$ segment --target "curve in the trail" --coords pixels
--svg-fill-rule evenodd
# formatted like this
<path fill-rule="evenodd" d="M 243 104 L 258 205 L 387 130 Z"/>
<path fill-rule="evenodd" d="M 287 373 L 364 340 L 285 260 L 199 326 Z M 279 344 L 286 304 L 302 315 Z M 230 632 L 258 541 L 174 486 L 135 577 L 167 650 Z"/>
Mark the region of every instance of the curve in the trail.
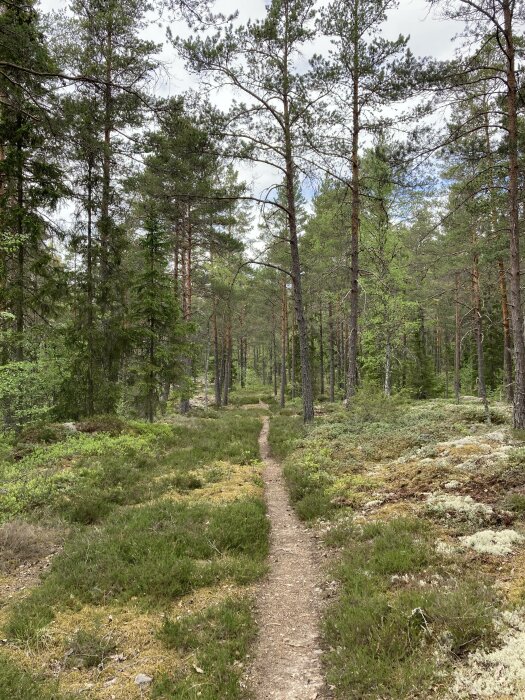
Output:
<path fill-rule="evenodd" d="M 259 634 L 248 679 L 256 700 L 313 700 L 320 697 L 323 687 L 318 633 L 319 611 L 319 574 L 314 555 L 314 545 L 310 534 L 298 519 L 290 505 L 280 465 L 270 457 L 268 438 L 270 420 L 265 416 L 259 439 L 260 453 L 265 466 L 264 471 L 265 494 L 271 526 L 270 572 L 259 591 Z"/>

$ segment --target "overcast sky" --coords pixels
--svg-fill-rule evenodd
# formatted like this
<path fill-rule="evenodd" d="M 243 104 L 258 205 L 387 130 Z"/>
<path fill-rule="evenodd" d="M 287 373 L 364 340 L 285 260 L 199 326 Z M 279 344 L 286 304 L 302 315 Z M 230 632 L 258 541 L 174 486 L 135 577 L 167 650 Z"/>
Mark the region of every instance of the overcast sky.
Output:
<path fill-rule="evenodd" d="M 395 38 L 401 33 L 410 36 L 410 46 L 415 55 L 429 55 L 439 58 L 450 57 L 453 51 L 452 39 L 458 29 L 458 24 L 448 20 L 441 20 L 434 11 L 429 11 L 429 3 L 424 0 L 400 0 L 398 8 L 391 12 L 385 27 L 385 35 L 389 38 Z M 189 86 L 198 87 L 194 80 L 185 74 L 165 37 L 165 27 L 155 24 L 148 31 L 149 37 L 159 43 L 164 42 L 163 58 L 167 63 L 169 75 L 168 84 L 161 87 L 163 93 L 178 94 Z M 267 2 L 263 0 L 245 0 L 241 3 L 231 0 L 217 0 L 213 6 L 216 10 L 229 14 L 238 11 L 241 20 L 263 16 Z M 67 9 L 69 2 L 62 0 L 41 0 L 41 6 L 44 11 L 63 11 Z M 174 35 L 188 33 L 183 23 L 174 23 L 171 28 Z"/>
<path fill-rule="evenodd" d="M 390 13 L 383 32 L 387 38 L 394 39 L 400 34 L 410 35 L 410 46 L 415 56 L 432 56 L 440 59 L 451 57 L 453 53 L 453 36 L 461 29 L 457 23 L 440 19 L 437 14 L 429 9 L 429 3 L 424 0 L 400 0 L 398 8 Z M 180 94 L 189 89 L 198 90 L 198 81 L 194 76 L 188 75 L 166 38 L 166 25 L 159 21 L 152 24 L 147 32 L 147 37 L 164 45 L 161 58 L 167 70 L 160 77 L 156 87 L 159 94 L 166 97 Z M 231 0 L 215 0 L 214 9 L 228 15 L 238 10 L 240 21 L 262 17 L 268 0 L 245 0 L 241 3 Z M 280 177 L 272 168 L 263 166 L 245 167 L 241 165 L 239 169 L 241 178 L 249 183 L 254 194 L 258 197 Z M 70 2 L 62 0 L 41 0 L 41 7 L 44 12 L 54 11 L 65 12 Z M 188 31 L 183 23 L 175 23 L 170 26 L 173 35 L 187 35 Z M 217 102 L 226 106 L 230 100 L 230 95 L 216 95 Z M 306 184 L 305 196 L 310 199 L 312 192 Z"/>

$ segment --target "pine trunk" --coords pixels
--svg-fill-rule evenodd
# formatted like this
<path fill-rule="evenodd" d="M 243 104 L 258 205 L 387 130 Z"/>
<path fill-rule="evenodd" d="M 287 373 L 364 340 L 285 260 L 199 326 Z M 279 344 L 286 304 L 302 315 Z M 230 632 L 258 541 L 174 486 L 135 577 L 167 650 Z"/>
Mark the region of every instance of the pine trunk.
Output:
<path fill-rule="evenodd" d="M 513 426 L 517 429 L 525 429 L 525 343 L 521 294 L 520 247 L 518 172 L 518 125 L 517 102 L 518 92 L 515 62 L 515 51 L 510 0 L 503 0 L 502 4 L 505 24 L 505 50 L 506 64 L 508 151 L 509 163 L 508 190 L 509 217 L 510 303 L 514 349 L 515 371 L 513 415 Z"/>
<path fill-rule="evenodd" d="M 332 301 L 330 301 L 328 305 L 329 342 L 329 399 L 332 404 L 335 400 L 335 341 L 334 334 L 333 311 Z"/>
<path fill-rule="evenodd" d="M 472 298 L 474 318 L 474 326 L 477 352 L 478 374 L 478 394 L 482 401 L 485 409 L 486 422 L 490 424 L 490 409 L 488 403 L 485 378 L 484 365 L 483 338 L 483 327 L 481 301 L 479 267 L 479 256 L 477 251 L 478 241 L 477 234 L 474 229 L 472 236 L 473 251 L 472 264 Z"/>
<path fill-rule="evenodd" d="M 354 29 L 354 52 L 352 110 L 352 152 L 351 157 L 352 165 L 351 188 L 351 230 L 350 253 L 350 304 L 349 327 L 348 363 L 346 394 L 347 408 L 351 403 L 351 398 L 356 394 L 358 381 L 357 370 L 358 329 L 359 285 L 359 243 L 360 209 L 359 178 L 360 180 L 359 162 L 359 63 L 357 1 L 355 2 L 356 14 Z"/>
<path fill-rule="evenodd" d="M 288 325 L 287 302 L 287 294 L 286 279 L 283 274 L 281 285 L 281 371 L 280 394 L 280 407 L 284 409 L 285 403 L 286 386 L 287 374 L 287 343 Z"/>
<path fill-rule="evenodd" d="M 460 375 L 461 363 L 461 320 L 459 294 L 460 286 L 460 273 L 456 271 L 455 280 L 455 345 L 454 368 L 454 390 L 456 403 L 460 403 L 461 381 Z"/>

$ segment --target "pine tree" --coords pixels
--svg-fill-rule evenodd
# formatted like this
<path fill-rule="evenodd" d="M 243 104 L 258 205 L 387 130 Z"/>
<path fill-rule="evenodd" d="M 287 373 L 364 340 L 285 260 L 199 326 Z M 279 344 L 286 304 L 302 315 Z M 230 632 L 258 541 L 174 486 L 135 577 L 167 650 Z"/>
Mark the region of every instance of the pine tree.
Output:
<path fill-rule="evenodd" d="M 128 233 L 124 224 L 126 212 L 123 195 L 123 182 L 130 169 L 132 146 L 127 136 L 142 125 L 147 115 L 146 88 L 156 66 L 153 56 L 158 46 L 139 37 L 150 5 L 140 0 L 129 0 L 101 3 L 97 0 L 75 1 L 71 4 L 73 15 L 58 27 L 61 58 L 71 72 L 83 76 L 74 94 L 66 97 L 64 103 L 70 147 L 68 158 L 71 165 L 71 180 L 77 203 L 77 222 L 73 234 L 72 249 L 84 261 L 77 274 L 75 291 L 76 309 L 70 334 L 78 384 L 83 390 L 75 395 L 78 404 L 75 410 L 80 413 L 109 412 L 115 410 L 119 394 L 119 374 L 130 340 L 126 328 L 128 282 L 123 264 L 125 253 L 129 246 Z"/>
<path fill-rule="evenodd" d="M 49 318 L 62 288 L 63 280 L 62 266 L 54 249 L 51 228 L 44 212 L 53 210 L 64 190 L 56 157 L 55 121 L 50 110 L 52 104 L 51 81 L 36 74 L 52 72 L 54 68 L 33 2 L 12 2 L 0 14 L 0 59 L 10 64 L 0 74 L 0 207 L 0 270 L 1 310 L 10 312 L 7 322 L 12 318 L 14 326 L 9 349 L 4 347 L 3 358 L 21 361 L 34 354 L 27 334 L 31 326 Z M 16 66 L 30 66 L 31 73 Z"/>
<path fill-rule="evenodd" d="M 309 129 L 312 105 L 319 100 L 313 71 L 298 72 L 294 59 L 313 35 L 313 3 L 309 0 L 272 0 L 263 19 L 237 28 L 230 22 L 214 37 L 196 38 L 177 43 L 191 69 L 198 73 L 216 76 L 218 84 L 233 85 L 241 100 L 235 101 L 229 114 L 225 116 L 223 128 L 231 143 L 231 151 L 236 157 L 272 165 L 285 181 L 286 206 L 279 205 L 287 217 L 296 322 L 298 329 L 302 381 L 303 417 L 306 422 L 314 420 L 313 393 L 308 341 L 308 332 L 302 288 L 302 271 L 299 249 L 299 232 L 295 198 L 298 186 L 300 153 L 298 146 L 299 134 Z M 277 204 L 274 198 L 270 204 Z"/>
<path fill-rule="evenodd" d="M 416 64 L 407 46 L 408 38 L 401 36 L 395 41 L 386 40 L 380 33 L 388 11 L 396 4 L 391 0 L 334 0 L 325 11 L 323 17 L 323 28 L 325 33 L 332 37 L 334 45 L 334 67 L 339 79 L 339 86 L 336 93 L 337 127 L 339 134 L 331 150 L 335 157 L 345 156 L 351 167 L 350 180 L 348 186 L 351 193 L 351 218 L 349 250 L 350 287 L 349 342 L 348 373 L 346 395 L 348 407 L 357 387 L 358 318 L 359 314 L 359 244 L 361 209 L 360 147 L 363 133 L 377 130 L 379 124 L 386 126 L 391 118 L 384 117 L 384 107 L 404 95 L 409 95 L 413 87 Z M 347 117 L 350 110 L 350 123 Z"/>
<path fill-rule="evenodd" d="M 159 220 L 154 199 L 142 203 L 143 232 L 138 236 L 135 262 L 136 272 L 131 292 L 130 315 L 131 319 L 133 351 L 128 371 L 133 406 L 138 413 L 152 423 L 161 404 L 164 386 L 173 382 L 180 377 L 183 364 L 183 329 L 180 322 L 180 311 L 173 289 L 173 279 L 168 267 L 171 251 L 171 235 Z"/>

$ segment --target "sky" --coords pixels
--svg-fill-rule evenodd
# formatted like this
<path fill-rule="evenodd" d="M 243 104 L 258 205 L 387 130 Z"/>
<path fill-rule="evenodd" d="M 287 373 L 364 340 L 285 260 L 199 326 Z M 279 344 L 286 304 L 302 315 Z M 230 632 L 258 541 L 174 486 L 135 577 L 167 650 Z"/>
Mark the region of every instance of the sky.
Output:
<path fill-rule="evenodd" d="M 435 10 L 430 10 L 429 3 L 425 0 L 399 0 L 399 6 L 390 12 L 384 27 L 385 38 L 394 39 L 400 34 L 410 35 L 410 49 L 417 56 L 431 56 L 435 58 L 444 59 L 452 57 L 454 50 L 454 37 L 462 27 L 450 20 L 441 20 Z M 199 87 L 198 78 L 188 74 L 166 38 L 166 17 L 150 25 L 144 36 L 164 45 L 160 57 L 164 65 L 164 70 L 159 76 L 156 86 L 156 92 L 163 97 L 179 95 L 189 89 L 198 91 Z M 259 197 L 281 177 L 277 172 L 268 166 L 245 166 L 241 164 L 238 168 L 242 180 L 248 183 L 253 194 Z M 238 11 L 240 22 L 264 16 L 267 0 L 245 0 L 241 3 L 231 0 L 216 0 L 212 8 L 227 15 Z M 67 10 L 69 4 L 67 0 L 40 0 L 41 9 L 45 12 L 55 11 L 61 13 Z M 170 28 L 173 35 L 188 36 L 188 29 L 183 22 L 171 24 Z M 225 94 L 214 97 L 219 106 L 226 106 L 232 96 Z M 309 188 L 303 194 L 310 200 L 312 193 L 311 187 L 304 185 Z M 316 47 L 317 52 L 322 50 Z"/>
<path fill-rule="evenodd" d="M 429 3 L 425 0 L 400 0 L 398 8 L 391 12 L 384 29 L 385 37 L 394 39 L 401 33 L 410 36 L 410 47 L 415 55 L 430 55 L 436 58 L 449 58 L 453 52 L 453 38 L 459 27 L 457 23 L 439 18 L 437 12 L 429 9 Z M 188 88 L 197 88 L 196 78 L 188 76 L 165 37 L 165 27 L 159 24 L 152 25 L 148 32 L 148 37 L 159 43 L 164 42 L 162 58 L 166 65 L 168 75 L 159 82 L 158 88 L 160 93 L 166 95 L 179 94 Z M 216 0 L 213 6 L 215 10 L 228 14 L 238 11 L 240 20 L 254 19 L 263 16 L 267 0 L 245 0 L 241 3 L 234 0 Z M 68 0 L 40 0 L 42 11 L 64 11 L 68 6 Z M 186 35 L 187 30 L 183 22 L 171 24 L 171 30 L 174 35 Z"/>

